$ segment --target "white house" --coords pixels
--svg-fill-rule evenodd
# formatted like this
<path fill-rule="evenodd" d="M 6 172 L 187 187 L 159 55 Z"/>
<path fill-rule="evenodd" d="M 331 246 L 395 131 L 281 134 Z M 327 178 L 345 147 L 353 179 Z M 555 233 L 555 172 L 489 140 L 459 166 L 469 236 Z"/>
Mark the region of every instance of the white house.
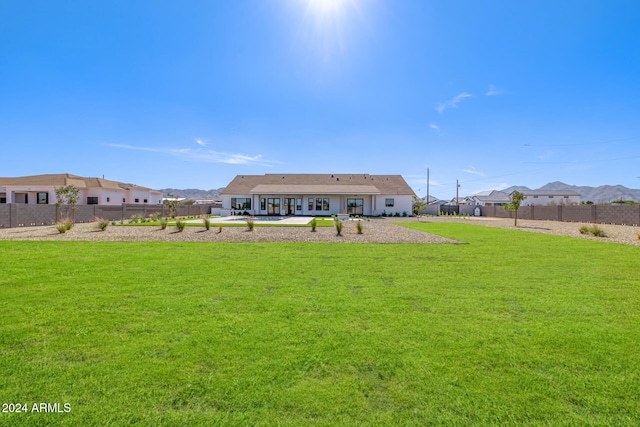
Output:
<path fill-rule="evenodd" d="M 128 184 L 99 178 L 86 178 L 70 174 L 46 174 L 40 175 L 9 178 L 0 178 L 0 203 L 45 204 L 56 204 L 57 200 L 55 192 L 55 188 L 72 185 L 79 189 L 79 198 L 78 205 L 85 205 L 98 204 L 102 205 L 141 204 L 159 204 L 162 200 L 162 193 L 158 191 L 132 184 Z"/>
<path fill-rule="evenodd" d="M 400 175 L 338 174 L 267 174 L 263 175 L 237 175 L 222 192 L 222 215 L 246 212 L 253 215 L 305 215 L 318 216 L 340 214 L 375 216 L 385 214 L 412 214 L 414 192 Z"/>
<path fill-rule="evenodd" d="M 559 205 L 580 205 L 580 194 L 569 190 L 525 190 L 520 192 L 525 196 L 521 204 L 523 206 L 536 206 Z"/>

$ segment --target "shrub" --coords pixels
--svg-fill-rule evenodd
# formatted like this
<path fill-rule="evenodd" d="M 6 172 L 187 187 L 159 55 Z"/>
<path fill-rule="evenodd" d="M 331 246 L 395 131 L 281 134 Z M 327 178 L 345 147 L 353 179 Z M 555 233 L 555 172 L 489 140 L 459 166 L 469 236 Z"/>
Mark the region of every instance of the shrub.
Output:
<path fill-rule="evenodd" d="M 183 232 L 184 229 L 187 223 L 179 218 L 177 220 L 176 218 L 175 224 L 177 228 L 178 232 Z"/>
<path fill-rule="evenodd" d="M 640 233 L 637 234 L 637 239 L 640 240 Z"/>
<path fill-rule="evenodd" d="M 408 215 L 406 211 L 405 210 L 402 214 L 402 217 L 407 217 Z"/>
<path fill-rule="evenodd" d="M 205 228 L 207 231 L 210 230 L 210 225 L 211 225 L 209 217 L 205 215 L 203 215 L 202 218 L 203 223 Z"/>
<path fill-rule="evenodd" d="M 311 228 L 311 231 L 314 232 L 316 231 L 317 223 L 316 219 L 314 217 L 310 222 L 309 224 Z"/>
<path fill-rule="evenodd" d="M 605 231 L 596 225 L 589 226 L 585 225 L 584 225 L 579 228 L 579 232 L 582 234 L 590 234 L 596 237 L 607 237 L 607 235 Z"/>
<path fill-rule="evenodd" d="M 162 230 L 166 229 L 168 224 L 168 219 L 166 218 L 161 218 L 159 221 L 160 226 Z"/>
<path fill-rule="evenodd" d="M 218 228 L 218 233 L 221 233 L 223 228 L 222 224 L 221 226 L 220 224 Z"/>
<path fill-rule="evenodd" d="M 246 220 L 248 231 L 253 231 L 253 230 L 255 226 L 255 221 L 253 217 L 248 217 L 244 219 Z"/>
<path fill-rule="evenodd" d="M 65 233 L 71 229 L 72 229 L 74 224 L 70 219 L 66 218 L 56 223 L 55 227 L 60 234 Z"/>
<path fill-rule="evenodd" d="M 363 226 L 362 221 L 358 221 L 357 220 L 356 225 L 357 234 L 363 234 Z"/>
<path fill-rule="evenodd" d="M 105 231 L 107 228 L 109 224 L 109 221 L 105 219 L 101 218 L 96 218 L 95 220 L 97 224 L 97 226 L 101 231 Z"/>
<path fill-rule="evenodd" d="M 607 235 L 605 231 L 597 226 L 598 225 L 595 225 L 591 227 L 591 234 L 596 237 L 607 237 Z"/>
<path fill-rule="evenodd" d="M 338 219 L 334 219 L 334 224 L 336 229 L 337 235 L 337 236 L 341 236 L 342 231 L 343 227 L 343 223 L 342 221 Z"/>

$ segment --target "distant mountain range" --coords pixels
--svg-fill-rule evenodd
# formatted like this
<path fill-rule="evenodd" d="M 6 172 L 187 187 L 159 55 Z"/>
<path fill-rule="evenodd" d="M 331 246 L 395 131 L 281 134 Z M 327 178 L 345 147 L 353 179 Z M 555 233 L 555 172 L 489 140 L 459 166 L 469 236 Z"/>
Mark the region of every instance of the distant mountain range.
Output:
<path fill-rule="evenodd" d="M 184 198 L 188 200 L 221 200 L 220 194 L 224 189 L 224 187 L 222 188 L 208 190 L 194 189 L 176 189 L 172 188 L 158 189 L 163 193 L 163 197 L 170 197 L 169 194 L 170 194 L 178 198 Z"/>
<path fill-rule="evenodd" d="M 557 181 L 545 185 L 536 190 L 548 190 L 559 191 L 568 190 L 573 191 L 581 195 L 581 202 L 591 201 L 595 203 L 608 202 L 615 200 L 621 200 L 640 201 L 640 190 L 636 189 L 631 189 L 621 185 L 605 185 L 597 187 L 571 185 Z M 501 191 L 508 193 L 515 191 L 530 191 L 533 189 L 523 186 L 513 186 Z"/>

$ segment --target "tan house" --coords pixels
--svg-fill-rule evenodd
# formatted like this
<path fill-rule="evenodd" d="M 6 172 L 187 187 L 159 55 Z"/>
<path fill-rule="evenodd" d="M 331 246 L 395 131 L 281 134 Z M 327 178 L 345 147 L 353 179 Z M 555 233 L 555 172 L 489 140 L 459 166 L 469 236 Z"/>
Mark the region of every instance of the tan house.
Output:
<path fill-rule="evenodd" d="M 400 175 L 338 174 L 267 174 L 263 175 L 237 175 L 222 192 L 222 215 L 249 213 L 253 215 L 293 215 L 318 216 L 342 214 L 376 216 L 384 214 L 389 215 L 406 213 L 411 216 L 414 192 Z"/>
<path fill-rule="evenodd" d="M 0 178 L 0 203 L 39 204 L 56 204 L 57 200 L 55 192 L 55 188 L 72 185 L 79 189 L 80 197 L 77 205 L 88 205 L 97 204 L 101 205 L 142 204 L 158 204 L 162 202 L 162 192 L 133 184 L 129 184 L 98 178 L 86 178 L 70 174 L 45 174 L 39 175 L 9 178 Z"/>

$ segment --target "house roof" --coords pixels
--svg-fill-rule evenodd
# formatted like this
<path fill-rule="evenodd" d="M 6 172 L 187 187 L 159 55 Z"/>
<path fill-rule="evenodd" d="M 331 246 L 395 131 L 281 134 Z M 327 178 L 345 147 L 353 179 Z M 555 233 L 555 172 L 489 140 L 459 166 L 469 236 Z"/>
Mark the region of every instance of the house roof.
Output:
<path fill-rule="evenodd" d="M 416 195 L 401 175 L 338 174 L 266 174 L 264 175 L 237 175 L 222 192 L 223 195 L 261 194 L 356 194 Z"/>
<path fill-rule="evenodd" d="M 494 191 L 479 193 L 472 197 L 478 200 L 478 201 L 491 203 L 492 202 L 509 202 L 511 197 L 506 193 L 501 191 L 493 190 Z"/>
<path fill-rule="evenodd" d="M 288 185 L 266 184 L 259 184 L 250 191 L 250 194 L 286 194 L 290 193 L 303 194 L 344 194 L 345 192 L 363 195 L 376 195 L 381 193 L 374 185 L 352 185 L 348 186 L 340 185 Z"/>
<path fill-rule="evenodd" d="M 51 186 L 58 187 L 72 185 L 80 189 L 87 188 L 102 188 L 116 190 L 127 190 L 131 189 L 144 191 L 148 191 L 161 194 L 161 192 L 133 184 L 129 184 L 100 178 L 88 178 L 66 173 L 64 174 L 47 174 L 18 177 L 6 177 L 0 178 L 0 186 Z"/>

